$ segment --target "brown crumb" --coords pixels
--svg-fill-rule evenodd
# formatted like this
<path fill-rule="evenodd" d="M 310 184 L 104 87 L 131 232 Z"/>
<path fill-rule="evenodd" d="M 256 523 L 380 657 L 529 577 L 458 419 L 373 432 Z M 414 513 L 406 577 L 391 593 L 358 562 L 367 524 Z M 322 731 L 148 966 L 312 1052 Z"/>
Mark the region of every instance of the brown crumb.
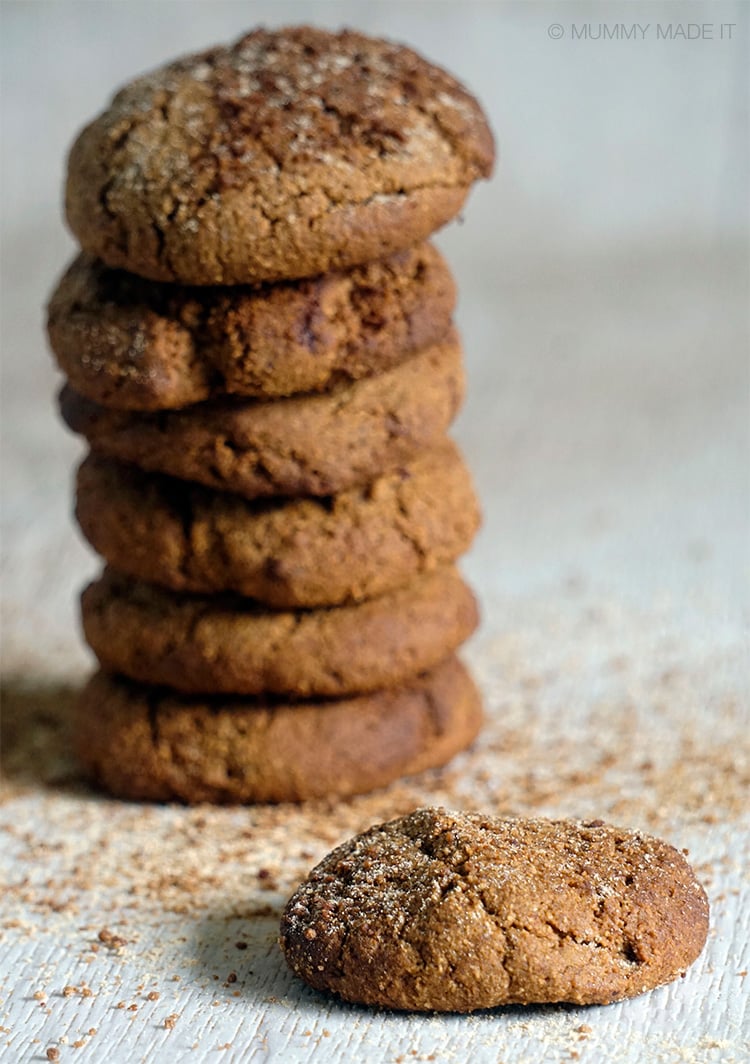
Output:
<path fill-rule="evenodd" d="M 236 972 L 233 971 L 228 974 L 226 981 L 231 984 L 236 982 L 238 978 Z"/>
<path fill-rule="evenodd" d="M 150 991 L 147 995 L 147 1000 L 151 1001 L 155 1001 L 159 1000 L 160 996 L 159 991 Z"/>
<path fill-rule="evenodd" d="M 77 987 L 70 985 L 65 985 L 62 990 L 62 996 L 68 998 L 74 996 L 77 992 Z"/>
<path fill-rule="evenodd" d="M 123 947 L 128 944 L 127 940 L 123 937 L 105 928 L 99 931 L 98 936 L 99 941 L 104 944 L 107 948 L 114 949 L 118 949 Z"/>
<path fill-rule="evenodd" d="M 40 990 L 34 991 L 33 997 L 35 1000 L 42 1001 L 46 1001 L 47 996 L 45 992 Z"/>
<path fill-rule="evenodd" d="M 79 1039 L 72 1043 L 73 1048 L 80 1048 L 86 1045 L 85 1040 L 81 1039 Z"/>
<path fill-rule="evenodd" d="M 97 1034 L 97 1028 L 93 1027 L 88 1030 L 88 1034 L 89 1036 L 93 1036 Z"/>
<path fill-rule="evenodd" d="M 137 1003 L 133 1003 L 128 1007 L 128 1011 L 132 1012 L 136 1012 L 138 1009 L 138 1005 Z"/>
<path fill-rule="evenodd" d="M 235 947 L 240 950 L 245 950 L 249 947 L 248 946 L 247 942 L 239 941 L 235 942 Z"/>
<path fill-rule="evenodd" d="M 179 1014 L 174 1013 L 166 1017 L 164 1021 L 164 1027 L 170 1030 L 174 1029 L 176 1023 L 179 1018 Z"/>
<path fill-rule="evenodd" d="M 46 1051 L 46 1056 L 48 1060 L 53 1061 L 58 1061 L 60 1057 L 59 1049 L 55 1047 L 48 1047 Z"/>

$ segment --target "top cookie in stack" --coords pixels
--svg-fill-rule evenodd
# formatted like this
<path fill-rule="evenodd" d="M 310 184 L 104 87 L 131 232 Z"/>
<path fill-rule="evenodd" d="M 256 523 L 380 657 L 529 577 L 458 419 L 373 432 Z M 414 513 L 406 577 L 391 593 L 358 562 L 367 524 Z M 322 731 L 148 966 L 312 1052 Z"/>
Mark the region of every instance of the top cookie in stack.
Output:
<path fill-rule="evenodd" d="M 453 78 L 404 47 L 348 31 L 335 34 L 304 27 L 251 33 L 235 44 L 179 60 L 130 84 L 79 136 L 69 156 L 66 216 L 83 249 L 61 280 L 48 308 L 50 342 L 68 381 L 60 399 L 64 418 L 92 447 L 79 475 L 77 515 L 87 538 L 113 567 L 83 595 L 84 631 L 103 668 L 80 699 L 78 752 L 95 777 L 117 795 L 154 799 L 276 801 L 369 790 L 401 775 L 443 763 L 475 736 L 481 717 L 478 695 L 453 653 L 477 625 L 472 595 L 451 567 L 477 531 L 478 510 L 467 471 L 445 434 L 463 398 L 462 350 L 451 321 L 456 292 L 446 263 L 425 238 L 459 211 L 474 180 L 492 171 L 493 136 L 477 103 Z"/>
<path fill-rule="evenodd" d="M 308 277 L 378 259 L 421 241 L 457 214 L 474 180 L 490 175 L 494 158 L 493 138 L 479 105 L 455 79 L 405 47 L 347 31 L 335 34 L 304 27 L 251 33 L 229 48 L 217 48 L 179 60 L 132 83 L 116 95 L 109 109 L 82 132 L 71 150 L 66 200 L 68 222 L 84 250 L 108 264 L 153 280 L 198 285 L 236 285 Z"/>

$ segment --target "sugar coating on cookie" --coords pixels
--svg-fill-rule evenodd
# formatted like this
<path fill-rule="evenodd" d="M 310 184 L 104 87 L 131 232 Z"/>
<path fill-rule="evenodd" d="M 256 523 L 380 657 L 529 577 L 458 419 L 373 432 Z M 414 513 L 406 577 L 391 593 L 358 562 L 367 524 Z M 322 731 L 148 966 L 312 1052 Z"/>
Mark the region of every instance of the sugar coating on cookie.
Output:
<path fill-rule="evenodd" d="M 455 303 L 455 286 L 447 265 L 435 247 L 425 242 L 379 261 L 301 281 L 256 286 L 202 287 L 154 283 L 122 270 L 114 270 L 88 255 L 80 254 L 66 270 L 51 298 L 48 310 L 48 338 L 59 365 L 76 391 L 104 406 L 127 410 L 159 410 L 179 408 L 227 394 L 271 399 L 303 392 L 326 390 L 339 384 L 386 371 L 418 351 L 446 337 Z"/>
<path fill-rule="evenodd" d="M 560 1002 L 602 1004 L 633 996 L 676 978 L 698 957 L 705 943 L 708 927 L 708 901 L 684 856 L 667 842 L 595 821 L 498 818 L 427 807 L 372 828 L 336 848 L 310 874 L 288 902 L 281 923 L 280 944 L 292 969 L 316 989 L 332 991 L 349 1001 L 401 1009 L 465 1012 L 499 1005 Z"/>
<path fill-rule="evenodd" d="M 82 248 L 106 262 L 151 279 L 199 284 L 230 284 L 304 277 L 371 260 L 417 243 L 458 213 L 474 180 L 491 175 L 494 159 L 493 137 L 478 102 L 450 75 L 404 46 L 349 31 L 333 33 L 306 26 L 269 31 L 258 29 L 230 45 L 182 58 L 138 79 L 118 92 L 108 109 L 82 131 L 70 151 L 66 195 L 67 219 Z"/>

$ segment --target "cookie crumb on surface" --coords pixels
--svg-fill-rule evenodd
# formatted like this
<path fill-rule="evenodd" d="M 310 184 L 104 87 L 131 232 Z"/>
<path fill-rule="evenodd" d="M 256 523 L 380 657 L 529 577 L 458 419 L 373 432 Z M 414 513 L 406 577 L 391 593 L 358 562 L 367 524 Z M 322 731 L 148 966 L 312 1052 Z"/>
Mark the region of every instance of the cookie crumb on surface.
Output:
<path fill-rule="evenodd" d="M 127 940 L 123 937 L 105 928 L 99 931 L 98 936 L 98 940 L 108 948 L 113 949 L 118 949 L 123 947 L 128 944 Z"/>

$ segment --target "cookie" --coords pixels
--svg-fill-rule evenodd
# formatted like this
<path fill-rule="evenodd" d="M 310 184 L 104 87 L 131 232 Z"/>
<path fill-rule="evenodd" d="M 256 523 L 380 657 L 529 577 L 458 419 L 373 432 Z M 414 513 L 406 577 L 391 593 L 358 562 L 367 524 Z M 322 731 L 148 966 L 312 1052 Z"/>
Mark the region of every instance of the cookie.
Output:
<path fill-rule="evenodd" d="M 106 409 L 65 388 L 61 396 L 61 410 L 68 427 L 84 436 L 96 452 L 154 471 L 254 498 L 265 496 L 329 495 L 369 481 L 441 439 L 460 406 L 464 384 L 460 347 L 454 335 L 383 374 L 338 387 L 331 392 L 260 403 L 253 401 L 217 401 L 173 412 L 145 413 Z"/>
<path fill-rule="evenodd" d="M 707 898 L 682 854 L 663 841 L 596 821 L 496 818 L 429 808 L 372 828 L 334 850 L 311 873 L 287 904 L 281 924 L 281 946 L 292 969 L 316 989 L 332 991 L 349 1001 L 400 1009 L 466 1012 L 499 1005 L 556 1002 L 604 1004 L 648 990 L 680 976 L 702 951 L 708 931 Z"/>
<path fill-rule="evenodd" d="M 118 797 L 140 800 L 199 802 L 285 802 L 329 796 L 348 796 L 382 787 L 399 777 L 442 765 L 474 740 L 483 719 L 479 696 L 469 674 L 453 657 L 408 685 L 341 700 L 289 703 L 271 701 L 179 696 L 97 672 L 79 698 L 76 726 L 76 745 L 80 762 L 99 785 Z"/>
<path fill-rule="evenodd" d="M 468 548 L 479 525 L 478 505 L 468 472 L 453 442 L 447 441 L 369 485 L 330 497 L 256 503 L 136 469 L 91 455 L 79 469 L 76 516 L 87 540 L 112 566 L 129 575 L 179 591 L 215 592 L 232 591 L 275 607 L 331 606 L 370 598 L 402 586 L 420 574 L 455 560 Z"/>
<path fill-rule="evenodd" d="M 434 246 L 421 244 L 383 260 L 313 279 L 258 287 L 202 288 L 157 284 L 106 266 L 84 254 L 75 259 L 58 284 L 48 307 L 48 336 L 59 365 L 76 391 L 101 405 L 120 409 L 151 410 L 178 408 L 228 394 L 267 399 L 329 389 L 341 383 L 384 372 L 420 349 L 440 341 L 447 334 L 455 301 L 455 287 L 447 266 Z"/>
<path fill-rule="evenodd" d="M 398 684 L 438 664 L 470 637 L 479 620 L 474 595 L 452 567 L 419 576 L 406 587 L 357 605 L 306 611 L 269 611 L 246 599 L 227 596 L 196 597 L 167 591 L 108 570 L 81 595 L 84 636 L 104 669 L 144 682 L 168 686 L 187 693 L 277 694 L 332 697 L 367 692 Z"/>
<path fill-rule="evenodd" d="M 69 154 L 66 199 L 67 220 L 83 249 L 108 264 L 159 281 L 225 285 L 307 277 L 373 260 L 419 242 L 458 213 L 474 180 L 491 175 L 494 159 L 493 137 L 478 103 L 454 78 L 405 47 L 349 31 L 338 33 L 299 27 L 251 33 L 233 44 L 186 57 L 139 78 L 119 91 L 108 108 L 80 133 Z"/>

